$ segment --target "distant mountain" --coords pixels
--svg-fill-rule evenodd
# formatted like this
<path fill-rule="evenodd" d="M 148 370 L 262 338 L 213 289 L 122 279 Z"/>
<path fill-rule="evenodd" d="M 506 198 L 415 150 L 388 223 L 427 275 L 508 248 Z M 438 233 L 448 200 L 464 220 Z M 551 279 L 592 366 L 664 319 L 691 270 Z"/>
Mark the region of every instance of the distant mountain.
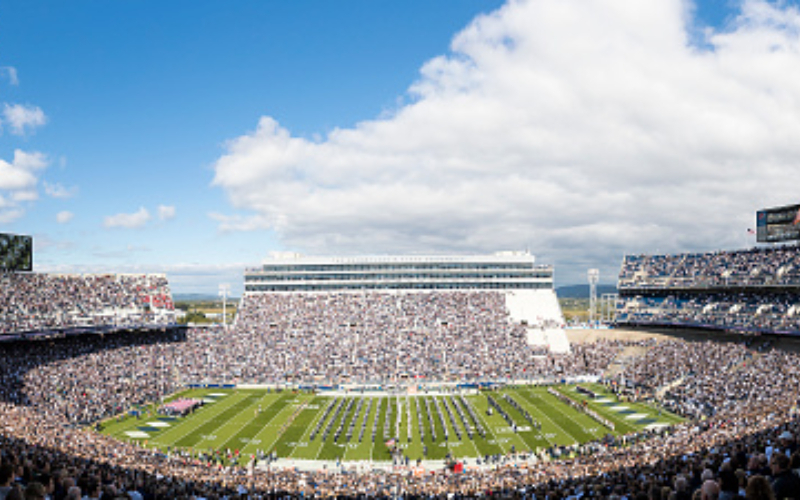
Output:
<path fill-rule="evenodd" d="M 221 297 L 217 295 L 212 294 L 194 293 L 173 293 L 173 302 L 196 302 L 221 301 Z M 228 297 L 226 300 L 230 302 L 234 301 L 238 301 L 238 298 L 232 297 Z"/>
<path fill-rule="evenodd" d="M 588 299 L 590 288 L 588 284 L 580 284 L 578 285 L 566 285 L 555 288 L 558 298 L 583 298 Z M 609 293 L 617 293 L 616 285 L 598 284 L 597 287 L 597 296 L 599 297 L 604 294 Z"/>

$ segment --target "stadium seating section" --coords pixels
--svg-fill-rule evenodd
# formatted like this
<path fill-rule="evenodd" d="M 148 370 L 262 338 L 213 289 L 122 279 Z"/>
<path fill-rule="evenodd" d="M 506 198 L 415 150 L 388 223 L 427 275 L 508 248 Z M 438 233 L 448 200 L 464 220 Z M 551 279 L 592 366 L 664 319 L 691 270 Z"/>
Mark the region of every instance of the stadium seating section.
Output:
<path fill-rule="evenodd" d="M 0 342 L 0 491 L 10 488 L 9 498 L 24 498 L 21 489 L 29 489 L 33 499 L 40 483 L 52 486 L 50 498 L 141 498 L 149 499 L 332 497 L 395 497 L 400 493 L 413 497 L 460 498 L 487 496 L 506 498 L 686 499 L 691 498 L 799 498 L 791 470 L 800 468 L 799 421 L 800 356 L 793 350 L 781 349 L 753 336 L 690 342 L 681 340 L 601 341 L 575 345 L 571 353 L 525 352 L 524 332 L 508 316 L 502 295 L 491 292 L 448 293 L 246 296 L 235 327 L 137 331 L 121 335 L 75 335 L 43 341 Z M 280 467 L 249 469 L 211 463 L 198 457 L 201 450 L 151 449 L 100 434 L 86 427 L 143 403 L 156 402 L 189 383 L 368 381 L 401 376 L 464 380 L 477 379 L 505 381 L 510 375 L 539 380 L 593 375 L 624 399 L 660 403 L 689 419 L 668 429 L 558 448 L 560 459 L 529 461 L 519 467 L 513 454 L 489 467 L 459 467 L 457 475 L 439 468 L 419 475 L 414 468 L 338 473 L 332 470 L 304 471 Z M 13 329 L 48 328 L 111 309 L 146 311 L 157 294 L 169 309 L 167 283 L 142 277 L 65 277 L 28 275 L 24 278 L 4 276 L 4 315 L 18 319 Z M 639 284 L 631 297 L 653 311 L 690 307 L 712 314 L 705 297 L 728 306 L 727 319 L 745 309 L 766 321 L 765 285 L 737 290 L 683 286 L 647 296 L 640 291 L 651 268 L 655 281 L 682 274 L 675 272 L 688 259 L 661 257 L 632 259 L 622 273 Z M 757 276 L 752 259 L 733 253 L 730 276 Z M 784 278 L 794 273 L 783 254 L 770 270 Z M 755 487 L 768 492 L 760 497 L 750 493 Z M 720 269 L 722 257 L 707 257 Z M 774 317 L 794 317 L 787 310 Z M 643 307 L 629 313 L 646 314 Z"/>
<path fill-rule="evenodd" d="M 664 405 L 691 419 L 664 432 L 647 432 L 621 440 L 592 442 L 562 450 L 569 460 L 539 461 L 520 469 L 512 458 L 493 467 L 463 469 L 457 480 L 441 469 L 420 477 L 409 468 L 392 472 L 368 471 L 344 474 L 277 468 L 252 470 L 212 466 L 188 450 L 152 450 L 116 440 L 74 424 L 87 424 L 176 391 L 186 374 L 185 367 L 202 367 L 204 376 L 234 379 L 241 364 L 207 362 L 212 354 L 236 357 L 252 338 L 217 328 L 186 332 L 148 332 L 109 336 L 74 336 L 47 342 L 11 342 L 0 344 L 0 467 L 9 465 L 18 485 L 55 479 L 55 498 L 64 498 L 75 484 L 83 493 L 101 487 L 111 499 L 123 491 L 146 498 L 269 498 L 289 495 L 352 496 L 371 490 L 373 496 L 389 496 L 399 491 L 425 496 L 446 493 L 474 496 L 479 493 L 501 496 L 566 498 L 581 490 L 589 497 L 606 498 L 613 494 L 630 498 L 667 488 L 667 493 L 699 491 L 706 480 L 730 488 L 727 475 L 741 468 L 745 482 L 733 481 L 733 488 L 746 487 L 748 474 L 776 480 L 782 469 L 768 467 L 767 453 L 800 463 L 796 437 L 800 431 L 796 408 L 800 378 L 799 355 L 749 341 L 727 342 L 642 341 L 635 343 L 600 341 L 583 345 L 570 354 L 548 354 L 539 376 L 586 375 L 604 371 L 617 355 L 632 347 L 645 353 L 624 365 L 622 371 L 605 379 L 607 387 L 629 398 L 649 400 L 658 393 Z M 264 356 L 259 367 L 275 372 L 273 365 L 282 365 L 282 356 Z"/>
<path fill-rule="evenodd" d="M 338 382 L 348 378 L 358 382 L 379 382 L 389 374 L 407 378 L 454 378 L 466 380 L 506 377 L 523 378 L 537 373 L 537 362 L 530 356 L 543 350 L 531 348 L 526 339 L 526 329 L 509 317 L 503 293 L 474 291 L 470 292 L 367 293 L 281 294 L 249 294 L 244 297 L 234 327 L 238 336 L 245 340 L 241 352 L 233 352 L 226 358 L 217 357 L 215 361 L 237 366 L 236 372 L 246 381 L 261 377 L 260 382 L 280 380 L 284 377 L 306 380 Z M 262 368 L 261 358 L 267 350 L 283 358 L 283 365 Z M 247 350 L 248 344 L 259 348 Z"/>
<path fill-rule="evenodd" d="M 623 261 L 618 284 L 620 299 L 617 310 L 617 324 L 693 327 L 755 333 L 800 334 L 800 246 L 785 246 L 736 251 L 694 254 L 639 256 L 627 256 Z"/>
<path fill-rule="evenodd" d="M 97 274 L 84 274 L 1 273 L 0 278 L 0 336 L 11 336 L 59 331 L 65 333 L 79 329 L 105 329 L 141 327 L 174 322 L 174 318 L 169 314 L 174 308 L 167 280 L 164 275 Z"/>

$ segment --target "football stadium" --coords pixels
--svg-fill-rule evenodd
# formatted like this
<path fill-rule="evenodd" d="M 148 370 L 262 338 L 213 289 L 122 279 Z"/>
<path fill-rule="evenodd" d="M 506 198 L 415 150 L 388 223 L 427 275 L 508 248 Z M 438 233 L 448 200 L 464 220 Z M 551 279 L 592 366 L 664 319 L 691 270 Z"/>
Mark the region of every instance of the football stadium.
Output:
<path fill-rule="evenodd" d="M 137 498 L 399 497 L 650 498 L 732 498 L 743 493 L 751 475 L 770 479 L 776 498 L 798 497 L 791 470 L 800 468 L 798 397 L 800 367 L 796 339 L 800 331 L 800 248 L 796 244 L 800 205 L 758 212 L 758 248 L 669 255 L 627 255 L 621 259 L 615 320 L 586 334 L 567 330 L 553 285 L 554 269 L 526 252 L 502 252 L 492 255 L 329 257 L 278 254 L 243 272 L 244 294 L 232 325 L 179 326 L 167 276 L 150 274 L 51 274 L 34 272 L 31 236 L 1 234 L 0 385 L 0 488 L 20 477 L 48 484 L 55 498 L 72 498 L 76 488 L 93 497 L 114 498 L 123 491 Z"/>

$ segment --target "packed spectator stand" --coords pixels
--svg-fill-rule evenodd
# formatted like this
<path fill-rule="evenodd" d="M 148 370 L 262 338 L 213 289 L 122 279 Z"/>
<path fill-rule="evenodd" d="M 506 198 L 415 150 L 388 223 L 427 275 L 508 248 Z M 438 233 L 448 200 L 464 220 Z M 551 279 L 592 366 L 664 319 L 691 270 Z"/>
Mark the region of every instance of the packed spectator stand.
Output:
<path fill-rule="evenodd" d="M 242 350 L 228 349 L 214 354 L 208 362 L 230 367 L 237 379 L 251 383 L 275 382 L 290 379 L 335 383 L 351 381 L 364 383 L 384 381 L 389 375 L 398 379 L 418 377 L 458 381 L 509 378 L 520 379 L 537 377 L 547 360 L 541 357 L 542 349 L 528 344 L 524 327 L 510 319 L 503 293 L 482 291 L 448 291 L 444 292 L 286 293 L 256 293 L 243 296 L 235 326 L 236 334 L 247 340 Z M 215 374 L 198 372 L 195 365 L 184 368 L 192 378 L 212 382 L 223 382 L 209 377 Z M 278 361 L 264 368 L 263 358 L 268 351 Z M 558 360 L 556 371 L 569 369 Z M 587 363 L 596 363 L 594 359 L 587 358 Z"/>
<path fill-rule="evenodd" d="M 617 324 L 672 326 L 735 331 L 745 333 L 771 333 L 800 334 L 800 246 L 763 247 L 740 251 L 726 251 L 696 254 L 626 256 L 622 264 L 618 285 L 620 300 L 617 309 Z"/>
<path fill-rule="evenodd" d="M 664 432 L 655 431 L 572 447 L 560 458 L 516 467 L 513 460 L 455 474 L 441 469 L 420 476 L 405 470 L 347 473 L 213 466 L 181 450 L 150 450 L 104 436 L 84 427 L 142 403 L 156 401 L 188 382 L 217 381 L 334 380 L 371 381 L 382 367 L 398 377 L 405 371 L 438 380 L 452 376 L 502 378 L 513 371 L 541 379 L 559 379 L 565 376 L 603 375 L 609 365 L 630 343 L 606 340 L 577 345 L 571 354 L 547 354 L 527 361 L 514 352 L 523 343 L 513 333 L 514 325 L 496 334 L 468 326 L 470 314 L 489 324 L 505 325 L 503 308 L 495 295 L 466 293 L 435 297 L 335 297 L 262 299 L 229 332 L 221 328 L 133 332 L 119 336 L 77 335 L 43 341 L 0 342 L 0 492 L 21 496 L 20 489 L 47 489 L 50 498 L 133 498 L 158 499 L 284 498 L 288 496 L 391 497 L 395 496 L 453 498 L 488 496 L 560 499 L 572 498 L 681 500 L 691 498 L 800 498 L 791 469 L 800 469 L 798 402 L 800 383 L 799 355 L 748 339 L 732 342 L 638 341 L 645 353 L 605 380 L 608 387 L 634 398 L 657 399 L 691 420 Z M 350 342 L 338 350 L 317 342 L 305 350 L 299 345 L 327 335 Z M 330 369 L 309 371 L 305 355 Z M 398 366 L 397 354 L 416 359 L 415 364 Z M 440 347 L 447 350 L 448 370 L 436 353 Z M 415 338 L 445 335 L 440 344 Z M 458 335 L 446 336 L 451 327 L 471 342 L 461 342 Z M 754 497 L 756 489 L 773 495 Z M 486 348 L 480 339 L 488 335 Z"/>
<path fill-rule="evenodd" d="M 122 329 L 169 326 L 175 323 L 173 302 L 166 277 L 162 275 L 134 274 L 58 274 L 2 272 L 0 276 L 0 340 L 8 340 L 22 337 L 93 332 L 111 332 Z"/>

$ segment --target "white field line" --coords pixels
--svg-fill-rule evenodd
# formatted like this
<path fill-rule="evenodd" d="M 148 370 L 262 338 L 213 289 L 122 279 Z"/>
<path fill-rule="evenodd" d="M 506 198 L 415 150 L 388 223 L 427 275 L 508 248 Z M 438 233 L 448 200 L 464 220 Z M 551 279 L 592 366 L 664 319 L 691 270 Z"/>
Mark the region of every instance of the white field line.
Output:
<path fill-rule="evenodd" d="M 555 425 L 555 423 L 532 401 L 528 397 L 523 394 L 521 394 L 522 403 L 530 410 L 538 416 L 540 416 L 544 419 L 546 419 Z M 551 445 L 556 444 L 555 441 L 547 437 L 547 433 L 543 429 L 539 429 L 539 433 L 542 437 L 545 440 Z M 533 397 L 538 397 L 541 399 L 538 395 L 531 393 Z M 573 437 L 570 433 L 566 433 L 568 437 Z"/>
<path fill-rule="evenodd" d="M 504 453 L 508 451 L 511 447 L 506 447 L 500 440 L 494 431 L 495 427 L 489 424 L 484 417 L 481 411 L 476 411 L 474 407 L 472 408 L 475 414 L 482 422 L 485 429 L 492 435 L 496 445 L 501 448 Z M 469 402 L 469 398 L 465 398 L 468 402 Z"/>
<path fill-rule="evenodd" d="M 537 409 L 538 412 L 546 419 L 559 429 L 567 436 L 572 439 L 576 443 L 580 442 L 572 434 L 568 432 L 562 427 L 547 415 L 541 410 Z M 542 403 L 552 407 L 547 401 L 544 401 L 544 397 L 538 395 L 534 396 L 542 400 Z M 563 412 L 560 412 L 557 408 L 553 408 L 558 412 L 563 415 Z"/>
<path fill-rule="evenodd" d="M 254 420 L 259 416 L 256 413 L 254 416 L 248 419 L 234 432 L 230 436 L 222 445 L 226 445 L 239 434 L 239 432 L 247 426 Z M 237 416 L 237 417 L 256 405 L 261 403 L 265 399 L 265 395 L 261 398 L 250 405 L 241 411 Z M 247 443 L 242 443 L 245 445 L 234 449 L 240 449 L 240 454 L 249 443 Z M 276 399 L 266 407 L 268 408 L 274 404 L 278 400 Z M 235 416 L 231 421 L 236 420 Z M 261 410 L 264 411 L 266 408 Z"/>
<path fill-rule="evenodd" d="M 460 416 L 455 408 L 451 408 L 456 422 L 460 422 L 460 427 L 463 431 L 463 435 L 467 434 L 466 430 L 463 426 L 463 422 L 460 421 Z M 470 439 L 467 435 L 466 439 L 470 444 L 475 452 L 475 456 L 478 457 L 481 455 L 475 444 L 474 439 Z M 443 402 L 446 406 L 450 407 L 449 403 L 448 398 L 443 398 Z M 463 439 L 459 439 L 463 443 Z"/>
<path fill-rule="evenodd" d="M 344 402 L 342 406 L 342 410 L 341 411 L 346 413 L 342 413 L 342 418 L 343 420 L 347 417 L 346 411 L 345 409 L 347 405 L 350 398 L 351 397 L 344 397 Z M 320 442 L 319 447 L 315 456 L 315 460 L 318 460 L 321 452 L 324 447 L 325 440 L 320 439 Z M 335 419 L 337 417 L 331 417 Z"/>
<path fill-rule="evenodd" d="M 564 412 L 560 412 L 565 415 L 577 425 L 584 430 L 587 434 L 591 434 L 595 437 L 602 437 L 604 434 L 600 428 L 605 426 L 599 422 L 598 422 L 592 417 L 588 415 L 582 414 L 593 423 L 597 424 L 601 427 L 584 427 L 586 426 L 582 425 L 573 418 Z M 592 433 L 589 429 L 593 428 L 597 428 L 599 430 Z M 549 405 L 556 409 L 558 409 L 553 405 Z M 554 389 L 559 393 L 558 389 Z"/>
<path fill-rule="evenodd" d="M 218 430 L 230 424 L 231 422 L 238 421 L 238 417 L 245 411 L 267 399 L 268 394 L 263 394 L 257 401 L 253 402 L 231 419 L 215 428 L 211 435 L 215 435 Z M 234 436 L 232 435 L 220 443 L 216 441 L 218 440 L 213 440 L 209 443 L 209 447 L 219 449 L 221 448 L 221 445 L 225 444 Z M 271 402 L 267 405 L 267 409 L 268 408 L 277 402 L 277 401 L 282 398 L 278 397 Z M 240 451 L 243 451 L 244 447 L 242 447 Z"/>
<path fill-rule="evenodd" d="M 383 402 L 386 398 L 381 397 L 376 405 L 376 411 L 378 416 L 380 416 L 380 412 L 382 405 L 383 407 Z M 376 425 L 381 423 L 380 419 L 376 422 L 374 418 L 371 418 L 371 424 L 372 428 L 367 430 L 375 429 L 376 435 L 377 438 L 377 430 L 375 427 Z M 370 449 L 370 460 L 374 460 L 375 447 L 375 443 L 373 440 Z M 371 438 L 371 432 L 370 434 L 370 440 Z"/>
<path fill-rule="evenodd" d="M 314 460 L 319 460 L 319 456 L 321 452 L 324 447 L 324 440 L 319 435 L 319 442 L 317 446 L 317 450 L 315 456 L 314 455 Z M 320 430 L 320 432 L 324 432 L 324 426 Z M 331 411 L 335 410 L 335 406 Z M 334 396 L 334 398 L 338 397 L 339 396 Z M 331 418 L 336 418 L 332 416 L 331 416 Z M 346 402 L 346 398 L 344 398 L 345 400 Z"/>
<path fill-rule="evenodd" d="M 323 409 L 322 404 L 316 414 L 313 420 L 307 427 L 305 432 L 301 437 L 301 441 L 311 443 L 310 439 L 310 435 L 312 431 L 316 426 L 327 408 L 328 405 L 326 404 Z M 296 446 L 288 458 L 300 458 L 294 456 L 296 452 L 301 448 L 297 447 Z M 330 404 L 335 399 L 331 397 L 324 399 L 328 399 Z M 318 396 L 312 399 L 310 404 L 313 404 L 314 399 L 321 398 Z"/>
<path fill-rule="evenodd" d="M 288 403 L 284 408 L 274 415 L 264 426 L 261 431 L 256 434 L 248 445 L 244 449 L 246 450 L 251 444 L 254 438 L 259 440 L 259 445 L 264 445 L 264 441 L 259 438 L 261 434 L 267 431 L 267 430 L 278 417 L 288 411 L 294 411 L 293 405 Z M 275 439 L 267 446 L 260 449 L 267 451 L 275 444 L 282 434 L 278 433 L 275 433 Z"/>
<path fill-rule="evenodd" d="M 210 418 L 199 418 L 188 421 L 185 420 L 178 425 L 171 428 L 165 432 L 159 435 L 159 442 L 152 442 L 163 445 L 171 446 L 193 432 L 198 428 L 214 418 L 247 397 L 246 395 L 239 393 L 235 393 L 230 395 L 226 398 L 225 403 L 231 402 L 225 406 L 216 402 L 214 407 L 210 408 Z M 171 439 L 172 444 L 160 442 L 161 439 L 167 436 L 172 435 L 173 431 L 182 431 L 188 427 L 188 430 L 178 435 L 177 439 Z M 203 412 L 203 417 L 206 417 L 206 412 Z"/>

